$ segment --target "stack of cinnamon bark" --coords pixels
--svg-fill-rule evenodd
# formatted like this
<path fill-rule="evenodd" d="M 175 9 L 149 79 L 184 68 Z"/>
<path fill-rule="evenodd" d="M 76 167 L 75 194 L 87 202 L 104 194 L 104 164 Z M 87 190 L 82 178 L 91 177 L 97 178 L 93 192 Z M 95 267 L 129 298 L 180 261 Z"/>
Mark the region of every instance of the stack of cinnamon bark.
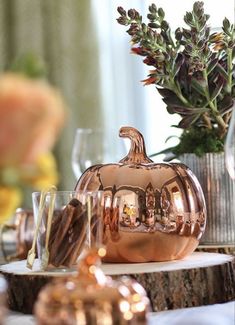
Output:
<path fill-rule="evenodd" d="M 49 263 L 57 267 L 61 266 L 65 266 L 69 267 L 75 263 L 83 248 L 86 241 L 89 220 L 88 219 L 86 206 L 77 199 L 73 198 L 65 208 L 61 211 L 55 211 L 52 222 L 49 243 L 48 247 L 49 253 Z M 88 229 L 94 229 L 95 216 L 93 215 L 90 222 L 92 226 Z M 42 237 L 46 236 L 43 233 Z"/>

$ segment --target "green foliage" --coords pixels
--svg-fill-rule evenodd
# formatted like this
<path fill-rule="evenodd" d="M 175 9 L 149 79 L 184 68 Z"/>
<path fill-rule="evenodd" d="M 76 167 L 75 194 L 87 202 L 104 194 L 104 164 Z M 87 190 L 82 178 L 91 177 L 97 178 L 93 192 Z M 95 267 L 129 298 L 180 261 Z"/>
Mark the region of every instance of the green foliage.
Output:
<path fill-rule="evenodd" d="M 184 131 L 181 136 L 180 138 L 180 142 L 177 146 L 172 149 L 172 152 L 177 156 L 178 156 L 185 153 L 194 153 L 198 156 L 201 156 L 206 153 L 210 152 L 214 152 L 214 153 L 223 151 L 224 141 L 224 139 L 219 139 L 216 132 L 213 132 L 207 129 L 195 128 L 188 128 L 190 129 Z"/>
<path fill-rule="evenodd" d="M 9 70 L 15 72 L 21 73 L 31 78 L 42 78 L 46 77 L 46 68 L 44 62 L 41 60 L 35 55 L 31 53 L 26 53 L 28 54 L 23 55 L 15 60 L 12 64 Z"/>
<path fill-rule="evenodd" d="M 178 27 L 173 34 L 169 24 L 165 19 L 165 11 L 154 4 L 149 5 L 148 24 L 144 23 L 141 16 L 135 9 L 131 9 L 126 12 L 122 7 L 117 7 L 120 17 L 116 20 L 121 24 L 129 27 L 127 33 L 131 36 L 132 52 L 144 57 L 144 63 L 155 68 L 150 71 L 147 79 L 143 81 L 145 85 L 154 84 L 166 104 L 167 111 L 171 114 L 178 114 L 181 118 L 178 127 L 184 130 L 181 140 L 187 143 L 185 139 L 190 136 L 199 147 L 194 152 L 201 152 L 223 150 L 222 143 L 227 131 L 231 115 L 231 109 L 235 95 L 235 73 L 234 69 L 235 49 L 235 31 L 234 24 L 231 24 L 227 18 L 223 20 L 221 32 L 212 33 L 208 24 L 209 15 L 205 14 L 203 2 L 196 1 L 191 12 L 186 12 L 184 18 L 187 28 Z M 209 144 L 202 148 L 197 140 L 201 139 L 200 134 L 204 134 L 210 143 L 214 141 L 214 145 Z M 189 141 L 190 149 L 183 145 L 184 150 L 194 150 Z"/>

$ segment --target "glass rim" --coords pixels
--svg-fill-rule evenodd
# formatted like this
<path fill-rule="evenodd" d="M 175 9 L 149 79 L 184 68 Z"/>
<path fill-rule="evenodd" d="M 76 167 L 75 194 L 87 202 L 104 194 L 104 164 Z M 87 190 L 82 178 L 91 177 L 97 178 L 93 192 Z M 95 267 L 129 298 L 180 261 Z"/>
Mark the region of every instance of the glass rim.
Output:
<path fill-rule="evenodd" d="M 53 193 L 60 194 L 87 194 L 102 193 L 105 191 L 103 190 L 57 190 Z M 33 193 L 32 191 L 32 196 L 38 195 L 42 193 L 42 191 L 34 191 Z M 47 192 L 45 193 L 47 194 L 51 194 L 51 192 L 49 191 Z"/>
<path fill-rule="evenodd" d="M 97 133 L 101 133 L 101 135 L 104 131 L 102 129 L 98 128 L 76 128 L 76 134 L 79 133 L 84 133 L 88 134 Z"/>
<path fill-rule="evenodd" d="M 54 193 L 57 195 L 55 196 L 70 195 L 72 194 L 73 195 L 77 192 L 73 190 L 70 191 L 68 190 L 63 191 L 65 190 L 57 190 Z M 32 197 L 36 197 L 41 195 L 42 193 L 42 191 L 35 191 L 33 192 L 32 193 Z M 48 195 L 51 195 L 51 192 L 49 191 L 44 194 Z"/>

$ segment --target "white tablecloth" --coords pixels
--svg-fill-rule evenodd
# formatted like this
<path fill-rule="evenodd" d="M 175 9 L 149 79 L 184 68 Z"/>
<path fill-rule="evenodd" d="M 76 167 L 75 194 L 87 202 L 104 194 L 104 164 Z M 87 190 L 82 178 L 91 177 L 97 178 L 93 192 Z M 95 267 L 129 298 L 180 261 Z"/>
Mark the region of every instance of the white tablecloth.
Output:
<path fill-rule="evenodd" d="M 235 325 L 235 301 L 226 303 L 206 306 L 180 309 L 167 311 L 150 313 L 148 317 L 148 325 Z M 36 323 L 35 318 L 31 315 L 24 315 L 19 313 L 11 312 L 8 316 L 6 320 L 4 325 L 35 325 Z"/>
<path fill-rule="evenodd" d="M 161 312 L 153 313 L 149 316 L 149 325 L 182 325 L 235 325 L 235 301 L 222 304 L 218 304 L 206 306 L 190 308 L 186 308 Z"/>

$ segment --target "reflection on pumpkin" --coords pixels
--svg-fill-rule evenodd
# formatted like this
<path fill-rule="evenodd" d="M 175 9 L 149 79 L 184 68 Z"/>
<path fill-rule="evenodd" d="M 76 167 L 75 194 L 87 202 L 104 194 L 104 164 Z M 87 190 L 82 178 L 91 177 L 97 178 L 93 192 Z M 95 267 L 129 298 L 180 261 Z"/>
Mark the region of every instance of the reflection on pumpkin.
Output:
<path fill-rule="evenodd" d="M 177 188 L 175 186 L 172 190 L 173 195 L 173 199 L 177 210 L 180 214 L 181 213 L 183 212 L 183 207 L 181 195 Z"/>

